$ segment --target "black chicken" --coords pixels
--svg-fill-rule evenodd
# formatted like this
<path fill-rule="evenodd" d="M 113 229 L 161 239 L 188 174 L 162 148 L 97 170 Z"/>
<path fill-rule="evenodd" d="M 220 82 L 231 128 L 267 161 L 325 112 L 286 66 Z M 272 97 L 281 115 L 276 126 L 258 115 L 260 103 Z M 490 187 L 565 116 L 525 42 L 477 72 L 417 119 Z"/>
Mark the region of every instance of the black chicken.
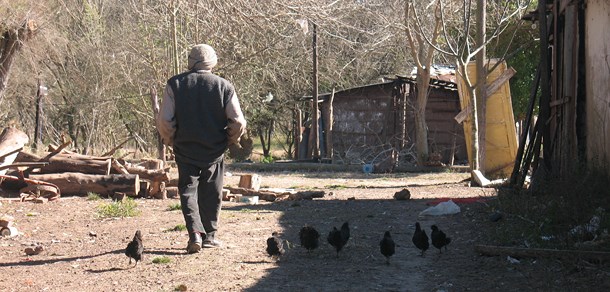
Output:
<path fill-rule="evenodd" d="M 128 244 L 126 249 L 125 251 L 125 255 L 129 257 L 129 262 L 130 266 L 133 258 L 136 262 L 134 267 L 137 266 L 138 262 L 141 260 L 144 247 L 143 248 L 142 237 L 140 230 L 137 230 L 134 236 L 132 241 Z"/>
<path fill-rule="evenodd" d="M 390 231 L 386 231 L 383 238 L 380 242 L 380 251 L 386 258 L 386 263 L 389 264 L 389 260 L 391 256 L 395 253 L 395 244 L 391 236 Z"/>
<path fill-rule="evenodd" d="M 282 240 L 278 237 L 278 233 L 277 232 L 273 232 L 271 238 L 270 236 L 267 240 L 267 246 L 266 250 L 269 255 L 273 257 L 274 256 L 278 257 L 284 254 L 285 251 L 283 245 Z"/>
<path fill-rule="evenodd" d="M 431 239 L 432 245 L 438 249 L 441 254 L 442 252 L 442 247 L 445 247 L 446 251 L 447 249 L 447 245 L 451 242 L 451 238 L 447 237 L 445 233 L 439 229 L 436 225 L 432 225 L 431 228 L 432 229 L 431 234 Z"/>
<path fill-rule="evenodd" d="M 423 257 L 425 252 L 429 247 L 429 240 L 424 230 L 421 229 L 420 224 L 419 222 L 416 222 L 416 229 L 413 235 L 412 240 L 412 241 L 417 248 L 421 250 L 421 256 Z"/>
<path fill-rule="evenodd" d="M 345 221 L 341 227 L 341 236 L 343 243 L 343 245 L 346 245 L 350 237 L 350 232 L 349 223 Z"/>
<path fill-rule="evenodd" d="M 308 251 L 309 252 L 310 252 L 314 249 L 316 249 L 319 245 L 319 239 L 320 235 L 318 231 L 313 227 L 307 225 L 303 227 L 302 227 L 299 233 L 299 235 L 301 246 L 305 247 Z"/>
<path fill-rule="evenodd" d="M 338 258 L 339 254 L 339 253 L 345 244 L 345 243 L 342 236 L 342 232 L 340 231 L 335 227 L 332 228 L 334 229 L 330 231 L 327 238 L 329 244 L 336 248 L 337 256 Z"/>

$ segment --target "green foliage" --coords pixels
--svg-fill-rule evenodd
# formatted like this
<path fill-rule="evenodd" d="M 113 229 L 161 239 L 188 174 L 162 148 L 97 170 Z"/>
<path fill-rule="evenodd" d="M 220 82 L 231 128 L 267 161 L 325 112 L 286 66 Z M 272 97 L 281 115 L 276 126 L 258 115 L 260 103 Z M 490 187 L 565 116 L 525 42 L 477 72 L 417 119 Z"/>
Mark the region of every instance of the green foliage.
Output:
<path fill-rule="evenodd" d="M 179 202 L 175 203 L 169 205 L 167 210 L 170 211 L 181 210 L 181 203 Z"/>
<path fill-rule="evenodd" d="M 96 201 L 101 199 L 101 196 L 99 194 L 92 192 L 88 192 L 87 195 L 87 200 L 92 201 Z"/>
<path fill-rule="evenodd" d="M 159 257 L 155 257 L 152 261 L 153 263 L 158 264 L 166 264 L 171 262 L 171 258 L 170 258 L 166 256 L 163 256 Z"/>
<path fill-rule="evenodd" d="M 121 201 L 109 203 L 103 203 L 97 207 L 97 213 L 99 217 L 104 218 L 134 217 L 140 215 L 141 212 L 137 209 L 137 203 L 133 199 L 129 198 L 126 201 L 122 202 Z"/>
<path fill-rule="evenodd" d="M 508 26 L 488 48 L 488 58 L 494 58 L 505 57 L 508 66 L 514 68 L 517 73 L 510 80 L 510 86 L 513 110 L 516 119 L 525 118 L 527 109 L 529 103 L 531 91 L 539 59 L 540 52 L 537 28 L 528 22 L 516 18 L 511 20 Z M 509 2 L 509 9 L 515 10 L 517 4 Z M 535 9 L 535 4 L 530 3 L 530 10 Z M 498 3 L 503 6 L 507 3 Z"/>
<path fill-rule="evenodd" d="M 165 230 L 168 231 L 183 231 L 187 230 L 186 225 L 184 224 L 179 224 L 177 225 L 171 229 Z"/>
<path fill-rule="evenodd" d="M 273 163 L 275 159 L 271 156 L 266 156 L 262 158 L 261 162 L 264 163 Z"/>

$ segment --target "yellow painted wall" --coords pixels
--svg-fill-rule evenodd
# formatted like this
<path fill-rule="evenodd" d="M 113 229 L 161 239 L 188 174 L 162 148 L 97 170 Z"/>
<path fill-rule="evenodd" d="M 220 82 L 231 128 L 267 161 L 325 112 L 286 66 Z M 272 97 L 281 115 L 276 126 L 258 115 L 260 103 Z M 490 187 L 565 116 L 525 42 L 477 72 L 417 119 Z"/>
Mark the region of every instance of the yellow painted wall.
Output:
<path fill-rule="evenodd" d="M 518 147 L 517 143 L 516 130 L 512 106 L 510 91 L 509 82 L 505 82 L 500 88 L 487 99 L 486 106 L 486 149 L 483 173 L 489 178 L 507 178 L 511 175 Z M 472 98 L 466 88 L 465 82 L 458 73 L 458 89 L 460 96 L 460 100 L 462 111 L 472 102 Z M 472 142 L 471 115 L 463 123 L 469 160 L 472 161 Z M 491 84 L 495 80 L 507 69 L 506 63 L 502 62 L 494 71 L 489 74 L 487 84 Z M 467 67 L 469 79 L 474 83 L 476 80 L 476 69 L 475 62 L 471 62 Z M 496 61 L 490 60 L 489 68 L 493 67 Z"/>

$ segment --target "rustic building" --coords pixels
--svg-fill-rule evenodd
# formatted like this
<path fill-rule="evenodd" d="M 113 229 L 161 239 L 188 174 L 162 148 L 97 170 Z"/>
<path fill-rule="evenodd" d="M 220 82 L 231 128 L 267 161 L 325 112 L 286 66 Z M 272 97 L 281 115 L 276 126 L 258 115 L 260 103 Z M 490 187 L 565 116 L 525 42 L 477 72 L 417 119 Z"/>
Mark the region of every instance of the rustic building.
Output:
<path fill-rule="evenodd" d="M 416 85 L 414 78 L 398 77 L 380 83 L 347 89 L 335 92 L 332 104 L 332 163 L 355 164 L 379 164 L 390 159 L 402 165 L 415 163 L 414 145 L 415 133 L 413 107 L 414 109 Z M 462 128 L 453 118 L 461 111 L 455 82 L 438 79 L 431 79 L 431 87 L 426 116 L 429 132 L 429 144 L 431 156 L 439 162 L 447 164 L 467 161 L 465 142 Z M 320 123 L 320 148 L 322 157 L 330 157 L 326 141 L 329 137 L 327 131 L 322 131 L 328 127 L 331 94 L 320 95 L 320 110 L 322 111 Z M 305 159 L 308 139 L 308 130 L 301 143 L 299 159 Z M 378 171 L 387 171 L 394 166 L 382 166 Z"/>
<path fill-rule="evenodd" d="M 610 84 L 610 34 L 606 31 L 610 24 L 610 3 L 606 0 L 580 0 L 576 1 L 556 0 L 540 0 L 538 10 L 527 15 L 525 19 L 537 22 L 540 29 L 541 59 L 535 84 L 540 87 L 540 98 L 535 93 L 531 98 L 530 116 L 535 103 L 539 105 L 539 117 L 535 125 L 527 125 L 534 128 L 529 138 L 530 143 L 521 143 L 511 181 L 514 185 L 522 185 L 531 165 L 535 171 L 541 169 L 555 179 L 563 179 L 573 175 L 574 171 L 582 165 L 605 171 L 610 178 Z"/>

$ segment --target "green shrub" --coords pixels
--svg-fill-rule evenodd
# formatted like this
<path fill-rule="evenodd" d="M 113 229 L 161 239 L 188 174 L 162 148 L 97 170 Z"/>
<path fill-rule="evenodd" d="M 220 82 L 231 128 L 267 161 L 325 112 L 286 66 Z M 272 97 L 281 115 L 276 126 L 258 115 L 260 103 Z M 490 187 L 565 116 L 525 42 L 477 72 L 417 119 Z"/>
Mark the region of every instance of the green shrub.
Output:
<path fill-rule="evenodd" d="M 153 263 L 158 264 L 166 264 L 172 261 L 171 260 L 169 257 L 165 256 L 160 256 L 162 257 L 155 257 L 152 261 Z"/>
<path fill-rule="evenodd" d="M 260 161 L 263 163 L 273 163 L 275 159 L 271 156 L 267 156 L 265 157 Z"/>
<path fill-rule="evenodd" d="M 181 205 L 178 201 L 178 203 L 171 204 L 169 205 L 167 210 L 170 211 L 181 210 Z"/>
<path fill-rule="evenodd" d="M 137 203 L 133 199 L 129 198 L 125 201 L 121 202 L 121 201 L 109 203 L 100 204 L 97 208 L 97 213 L 99 217 L 106 218 L 131 217 L 139 216 L 140 212 L 137 208 Z"/>
<path fill-rule="evenodd" d="M 92 192 L 88 192 L 87 195 L 87 200 L 92 201 L 96 201 L 101 199 L 101 196 L 99 194 Z"/>
<path fill-rule="evenodd" d="M 186 229 L 186 225 L 184 224 L 179 224 L 177 225 L 171 229 L 165 230 L 168 231 L 185 231 Z"/>

